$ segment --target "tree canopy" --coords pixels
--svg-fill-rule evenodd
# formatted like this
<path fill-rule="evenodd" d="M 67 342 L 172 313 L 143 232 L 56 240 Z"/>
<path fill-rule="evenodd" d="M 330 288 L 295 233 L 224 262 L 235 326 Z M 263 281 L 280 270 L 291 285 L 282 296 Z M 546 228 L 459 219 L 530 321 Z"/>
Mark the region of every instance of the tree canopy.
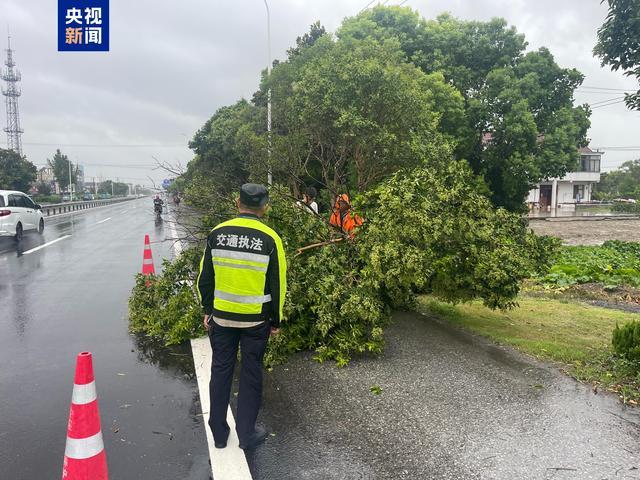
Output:
<path fill-rule="evenodd" d="M 578 147 L 585 145 L 590 112 L 587 106 L 573 108 L 573 94 L 584 78 L 576 69 L 565 69 L 558 66 L 549 50 L 542 48 L 537 51 L 525 53 L 526 43 L 524 37 L 502 19 L 494 19 L 488 22 L 463 21 L 446 14 L 428 22 L 410 9 L 397 7 L 376 7 L 346 21 L 338 33 L 339 38 L 372 38 L 380 41 L 391 38 L 398 40 L 406 58 L 426 73 L 441 72 L 446 81 L 455 85 L 464 98 L 464 114 L 453 122 L 441 122 L 441 130 L 456 139 L 456 157 L 468 160 L 475 174 L 484 177 L 494 204 L 515 211 L 522 209 L 525 196 L 534 184 L 546 178 L 561 176 L 576 166 L 579 156 Z"/>
<path fill-rule="evenodd" d="M 600 182 L 596 185 L 594 194 L 598 199 L 609 200 L 617 198 L 627 198 L 640 199 L 640 159 L 624 162 L 618 169 L 606 173 L 602 173 Z"/>
<path fill-rule="evenodd" d="M 603 66 L 609 65 L 613 71 L 621 70 L 628 76 L 635 76 L 640 81 L 640 0 L 607 0 L 609 8 L 605 22 L 598 31 L 598 42 L 594 49 L 594 54 L 600 57 Z M 625 95 L 626 105 L 631 109 L 640 110 L 640 89 L 635 93 Z"/>
<path fill-rule="evenodd" d="M 118 182 L 114 182 L 111 180 L 107 180 L 102 182 L 98 186 L 98 193 L 105 194 L 112 194 L 112 192 L 114 196 L 125 196 L 129 191 L 129 187 L 126 183 Z"/>
<path fill-rule="evenodd" d="M 527 192 L 538 182 L 551 177 L 560 177 L 576 167 L 579 158 L 578 147 L 585 145 L 590 113 L 588 106 L 574 107 L 574 92 L 584 79 L 578 70 L 559 67 L 549 49 L 526 52 L 526 39 L 501 18 L 485 22 L 459 20 L 447 14 L 429 22 L 407 7 L 377 7 L 345 20 L 334 38 L 318 22 L 289 49 L 286 61 L 276 62 L 270 76 L 264 72 L 261 83 L 250 104 L 245 100 L 221 109 L 198 131 L 190 145 L 196 154 L 188 169 L 187 176 L 213 175 L 221 185 L 236 185 L 249 178 L 264 182 L 270 169 L 297 195 L 304 184 L 318 185 L 329 191 L 363 192 L 399 169 L 416 167 L 417 150 L 451 147 L 456 159 L 466 160 L 474 173 L 485 181 L 481 187 L 496 205 L 521 212 Z M 272 93 L 272 117 L 271 158 L 267 159 L 266 110 L 268 90 Z"/>
<path fill-rule="evenodd" d="M 69 188 L 69 185 L 76 184 L 77 180 L 78 169 L 69 159 L 67 155 L 61 153 L 60 149 L 57 149 L 52 159 L 47 160 L 53 170 L 55 178 L 61 189 L 65 190 Z M 71 173 L 71 179 L 69 178 Z"/>
<path fill-rule="evenodd" d="M 11 190 L 15 190 L 23 192 L 27 192 L 36 178 L 37 174 L 37 168 L 30 162 L 26 158 L 21 156 L 13 150 L 0 149 L 0 189 Z"/>

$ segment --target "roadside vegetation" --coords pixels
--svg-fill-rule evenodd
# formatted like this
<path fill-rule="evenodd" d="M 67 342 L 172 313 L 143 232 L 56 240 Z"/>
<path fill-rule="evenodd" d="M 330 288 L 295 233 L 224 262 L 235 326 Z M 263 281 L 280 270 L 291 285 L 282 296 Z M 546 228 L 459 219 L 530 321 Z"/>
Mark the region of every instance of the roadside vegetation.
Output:
<path fill-rule="evenodd" d="M 612 208 L 612 212 L 620 213 L 640 215 L 640 203 L 624 202 L 615 202 Z"/>
<path fill-rule="evenodd" d="M 640 200 L 640 159 L 636 160 L 624 162 L 619 168 L 609 172 L 603 172 L 601 175 L 601 181 L 595 185 L 593 196 L 594 199 L 612 201 L 616 199 L 633 199 Z M 614 211 L 625 213 L 640 213 L 637 204 L 631 203 L 616 202 Z"/>
<path fill-rule="evenodd" d="M 532 279 L 533 283 L 549 289 L 561 289 L 579 284 L 589 284 L 596 283 L 601 284 L 605 290 L 613 290 L 621 286 L 640 287 L 640 243 L 616 241 L 607 241 L 601 246 L 566 246 L 561 249 L 554 264 L 546 274 Z"/>

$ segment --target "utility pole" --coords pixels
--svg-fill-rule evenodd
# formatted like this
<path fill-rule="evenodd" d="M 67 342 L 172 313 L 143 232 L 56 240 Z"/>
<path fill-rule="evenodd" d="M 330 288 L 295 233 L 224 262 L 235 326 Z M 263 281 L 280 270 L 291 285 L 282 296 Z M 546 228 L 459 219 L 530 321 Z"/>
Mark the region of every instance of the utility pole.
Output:
<path fill-rule="evenodd" d="M 72 179 L 72 164 L 71 160 L 68 160 L 69 172 L 69 186 L 70 198 L 72 202 L 73 200 Z"/>
<path fill-rule="evenodd" d="M 273 181 L 272 174 L 272 164 L 271 160 L 272 152 L 272 138 L 271 134 L 272 130 L 271 113 L 271 88 L 269 86 L 267 98 L 267 121 L 268 143 L 268 185 L 271 186 Z M 269 82 L 270 81 L 271 67 L 271 44 L 270 21 L 270 12 L 267 0 L 264 1 L 267 13 L 267 35 L 268 57 L 267 73 Z"/>
<path fill-rule="evenodd" d="M 7 67 L 0 76 L 7 84 L 6 88 L 2 88 L 2 93 L 6 98 L 7 127 L 3 130 L 7 133 L 7 148 L 14 151 L 22 156 L 22 150 L 21 135 L 23 131 L 20 126 L 18 103 L 18 99 L 21 95 L 21 90 L 17 87 L 17 83 L 21 80 L 21 74 L 18 70 L 14 70 L 15 64 L 10 42 L 11 37 L 9 35 L 8 39 L 7 60 L 4 62 Z"/>

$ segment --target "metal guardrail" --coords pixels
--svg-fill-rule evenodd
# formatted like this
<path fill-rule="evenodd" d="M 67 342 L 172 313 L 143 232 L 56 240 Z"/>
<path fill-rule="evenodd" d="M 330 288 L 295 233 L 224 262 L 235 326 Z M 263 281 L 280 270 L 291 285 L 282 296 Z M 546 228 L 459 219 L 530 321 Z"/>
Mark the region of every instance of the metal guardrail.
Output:
<path fill-rule="evenodd" d="M 70 202 L 55 204 L 41 205 L 41 210 L 46 217 L 49 217 L 82 210 L 133 200 L 137 199 L 137 197 L 122 197 L 120 198 L 116 198 L 101 200 L 97 200 L 74 202 Z"/>

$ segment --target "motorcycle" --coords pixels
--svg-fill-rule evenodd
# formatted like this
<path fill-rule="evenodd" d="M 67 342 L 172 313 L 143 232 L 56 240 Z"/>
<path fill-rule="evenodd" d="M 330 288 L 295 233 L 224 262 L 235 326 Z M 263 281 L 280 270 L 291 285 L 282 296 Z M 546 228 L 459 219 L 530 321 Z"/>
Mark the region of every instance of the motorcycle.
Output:
<path fill-rule="evenodd" d="M 154 212 L 156 217 L 156 222 L 160 222 L 162 221 L 162 217 L 161 216 L 163 212 L 163 205 L 158 203 L 156 204 L 154 204 Z"/>

